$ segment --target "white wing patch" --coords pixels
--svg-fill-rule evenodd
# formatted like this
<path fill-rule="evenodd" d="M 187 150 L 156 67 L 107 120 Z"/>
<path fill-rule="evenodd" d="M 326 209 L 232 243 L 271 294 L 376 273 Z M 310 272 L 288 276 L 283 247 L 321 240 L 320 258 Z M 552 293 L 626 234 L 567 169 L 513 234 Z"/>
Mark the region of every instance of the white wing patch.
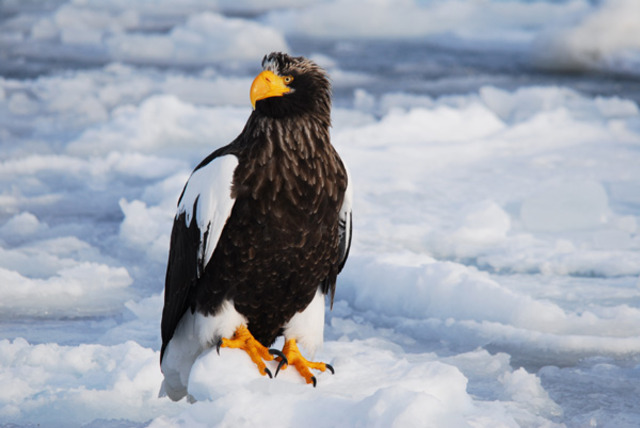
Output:
<path fill-rule="evenodd" d="M 193 172 L 186 185 L 178 207 L 177 217 L 184 213 L 187 228 L 195 218 L 200 234 L 200 244 L 198 252 L 199 269 L 198 274 L 208 263 L 216 247 L 225 224 L 231 213 L 235 200 L 231 194 L 231 190 L 234 172 L 238 164 L 238 158 L 233 155 L 226 155 L 214 159 L 209 163 Z"/>

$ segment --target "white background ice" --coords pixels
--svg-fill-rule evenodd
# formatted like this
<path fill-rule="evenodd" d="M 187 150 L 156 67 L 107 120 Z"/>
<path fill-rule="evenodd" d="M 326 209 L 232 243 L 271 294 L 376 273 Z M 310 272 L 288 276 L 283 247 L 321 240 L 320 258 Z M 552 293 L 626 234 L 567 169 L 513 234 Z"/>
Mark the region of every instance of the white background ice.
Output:
<path fill-rule="evenodd" d="M 108 427 L 251 426 L 266 423 L 273 426 L 630 427 L 640 426 L 640 237 L 638 226 L 640 211 L 640 13 L 637 0 L 354 1 L 244 1 L 48 0 L 40 2 L 5 0 L 0 9 L 0 426 Z M 244 354 L 231 350 L 205 353 L 195 364 L 188 387 L 197 404 L 159 399 L 159 326 L 169 234 L 179 194 L 193 167 L 212 150 L 233 140 L 249 116 L 248 88 L 263 55 L 274 49 L 312 57 L 329 70 L 334 85 L 333 142 L 349 166 L 355 187 L 353 249 L 339 282 L 333 311 L 327 313 L 324 348 L 316 356 L 333 364 L 337 374 L 320 374 L 315 390 L 287 370 L 271 381 L 260 376 Z"/>

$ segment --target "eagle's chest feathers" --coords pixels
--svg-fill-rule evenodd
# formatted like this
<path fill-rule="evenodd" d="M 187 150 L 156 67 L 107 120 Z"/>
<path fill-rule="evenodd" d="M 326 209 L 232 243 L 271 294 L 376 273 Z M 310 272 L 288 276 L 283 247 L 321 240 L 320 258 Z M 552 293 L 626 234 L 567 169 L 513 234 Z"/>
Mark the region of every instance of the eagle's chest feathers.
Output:
<path fill-rule="evenodd" d="M 261 135 L 255 138 L 255 142 L 246 152 L 246 161 L 241 163 L 234 178 L 234 194 L 240 207 L 250 211 L 246 213 L 258 223 L 268 223 L 273 227 L 294 233 L 302 229 L 326 227 L 325 223 L 330 224 L 337 224 L 337 211 L 346 186 L 346 175 L 336 160 L 336 154 L 329 142 L 328 129 L 312 124 L 305 126 L 296 126 L 296 122 L 274 121 L 263 129 Z"/>

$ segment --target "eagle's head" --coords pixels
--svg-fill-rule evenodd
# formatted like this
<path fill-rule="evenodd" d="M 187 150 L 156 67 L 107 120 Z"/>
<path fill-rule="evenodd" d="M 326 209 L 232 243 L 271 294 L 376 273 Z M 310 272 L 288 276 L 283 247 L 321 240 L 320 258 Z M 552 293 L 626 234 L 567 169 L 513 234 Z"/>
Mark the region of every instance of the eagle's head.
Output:
<path fill-rule="evenodd" d="M 312 61 L 302 57 L 292 57 L 284 53 L 274 52 L 264 57 L 262 63 L 263 70 L 253 81 L 250 94 L 252 104 L 256 112 L 262 115 L 275 118 L 300 116 L 301 115 L 313 115 L 329 124 L 330 118 L 331 96 L 330 83 L 325 71 Z"/>

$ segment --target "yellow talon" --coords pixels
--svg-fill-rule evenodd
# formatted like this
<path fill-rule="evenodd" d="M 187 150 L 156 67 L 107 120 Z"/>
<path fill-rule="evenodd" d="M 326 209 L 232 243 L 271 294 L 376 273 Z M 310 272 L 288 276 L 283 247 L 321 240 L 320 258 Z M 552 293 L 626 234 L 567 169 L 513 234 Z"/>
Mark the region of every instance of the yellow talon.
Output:
<path fill-rule="evenodd" d="M 220 347 L 235 348 L 244 350 L 249 356 L 253 362 L 257 365 L 259 370 L 262 375 L 268 375 L 272 377 L 271 372 L 266 367 L 264 361 L 271 361 L 275 358 L 270 354 L 269 349 L 264 346 L 254 338 L 246 326 L 240 325 L 236 330 L 233 337 L 231 339 L 223 338 L 221 340 Z"/>
<path fill-rule="evenodd" d="M 316 384 L 316 379 L 311 372 L 310 369 L 314 369 L 323 372 L 328 369 L 334 374 L 334 370 L 331 365 L 321 362 L 312 362 L 305 359 L 300 352 L 295 339 L 289 339 L 284 346 L 282 352 L 286 359 L 282 367 L 283 371 L 289 365 L 293 365 L 301 376 L 306 379 L 306 383 L 312 383 L 315 388 Z"/>

